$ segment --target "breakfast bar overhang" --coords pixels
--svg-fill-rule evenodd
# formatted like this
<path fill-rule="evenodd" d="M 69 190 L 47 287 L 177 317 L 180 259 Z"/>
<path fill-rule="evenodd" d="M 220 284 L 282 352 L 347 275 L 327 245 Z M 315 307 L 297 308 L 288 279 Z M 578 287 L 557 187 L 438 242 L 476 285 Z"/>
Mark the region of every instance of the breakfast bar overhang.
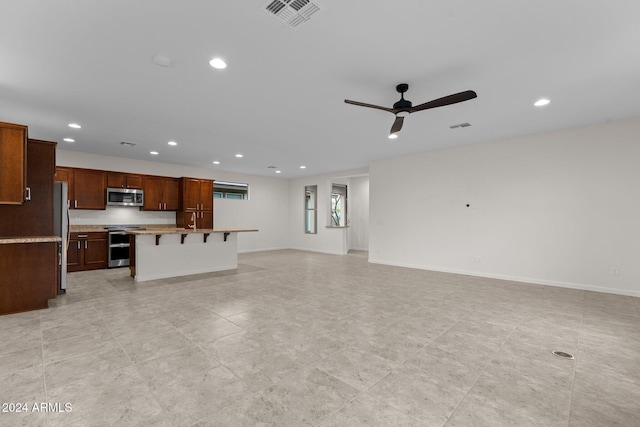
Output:
<path fill-rule="evenodd" d="M 200 229 L 162 228 L 164 229 L 129 230 L 131 245 L 131 257 L 130 262 L 131 276 L 138 282 L 203 273 L 236 269 L 238 265 L 238 252 L 237 237 L 239 232 L 254 232 L 259 230 L 234 228 L 222 229 Z"/>

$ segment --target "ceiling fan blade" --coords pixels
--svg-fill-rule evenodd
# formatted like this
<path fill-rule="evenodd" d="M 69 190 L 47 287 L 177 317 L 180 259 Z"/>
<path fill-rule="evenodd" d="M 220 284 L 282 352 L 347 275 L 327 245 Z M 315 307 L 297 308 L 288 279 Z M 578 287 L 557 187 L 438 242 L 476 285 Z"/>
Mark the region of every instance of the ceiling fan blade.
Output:
<path fill-rule="evenodd" d="M 394 134 L 400 131 L 403 125 L 404 117 L 396 116 L 396 118 L 393 124 L 389 135 Z"/>
<path fill-rule="evenodd" d="M 476 92 L 470 90 L 447 96 L 418 105 L 411 108 L 408 110 L 412 113 L 418 111 L 434 108 L 440 107 L 457 103 L 466 101 L 477 97 Z"/>
<path fill-rule="evenodd" d="M 371 108 L 377 109 L 393 113 L 395 114 L 393 109 L 375 105 L 354 101 L 349 100 L 345 100 L 345 103 L 351 104 L 353 105 Z"/>

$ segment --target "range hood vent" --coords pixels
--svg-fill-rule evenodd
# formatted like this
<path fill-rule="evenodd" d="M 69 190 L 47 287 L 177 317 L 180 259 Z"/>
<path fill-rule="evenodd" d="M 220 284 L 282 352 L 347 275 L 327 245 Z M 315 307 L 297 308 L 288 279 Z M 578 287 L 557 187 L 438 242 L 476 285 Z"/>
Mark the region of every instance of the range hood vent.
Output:
<path fill-rule="evenodd" d="M 312 2 L 309 0 L 269 0 L 263 5 L 263 9 L 267 13 L 288 25 L 292 28 L 296 28 L 301 24 L 309 21 L 310 17 L 317 12 L 320 11 L 320 7 L 316 2 Z"/>

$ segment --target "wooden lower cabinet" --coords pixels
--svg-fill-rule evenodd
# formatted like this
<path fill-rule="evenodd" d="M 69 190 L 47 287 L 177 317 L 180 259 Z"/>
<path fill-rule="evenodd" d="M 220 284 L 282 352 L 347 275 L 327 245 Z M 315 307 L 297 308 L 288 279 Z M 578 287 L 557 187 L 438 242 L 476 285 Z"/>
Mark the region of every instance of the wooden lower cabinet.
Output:
<path fill-rule="evenodd" d="M 0 244 L 0 315 L 47 308 L 49 299 L 56 298 L 57 294 L 58 242 L 48 242 L 46 243 L 30 243 Z"/>
<path fill-rule="evenodd" d="M 108 268 L 108 232 L 90 232 L 88 233 L 70 233 L 69 246 L 67 257 L 67 271 L 69 272 Z"/>

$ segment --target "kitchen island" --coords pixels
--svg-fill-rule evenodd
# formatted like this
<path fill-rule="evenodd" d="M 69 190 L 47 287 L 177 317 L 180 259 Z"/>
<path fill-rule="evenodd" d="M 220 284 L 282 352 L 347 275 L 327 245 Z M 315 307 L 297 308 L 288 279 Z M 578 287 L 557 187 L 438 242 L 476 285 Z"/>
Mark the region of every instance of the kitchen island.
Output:
<path fill-rule="evenodd" d="M 138 282 L 187 275 L 236 269 L 238 265 L 238 253 L 237 238 L 239 232 L 255 232 L 259 230 L 234 228 L 224 229 L 205 229 L 159 228 L 140 230 L 126 230 L 130 236 L 130 262 L 131 276 Z"/>

